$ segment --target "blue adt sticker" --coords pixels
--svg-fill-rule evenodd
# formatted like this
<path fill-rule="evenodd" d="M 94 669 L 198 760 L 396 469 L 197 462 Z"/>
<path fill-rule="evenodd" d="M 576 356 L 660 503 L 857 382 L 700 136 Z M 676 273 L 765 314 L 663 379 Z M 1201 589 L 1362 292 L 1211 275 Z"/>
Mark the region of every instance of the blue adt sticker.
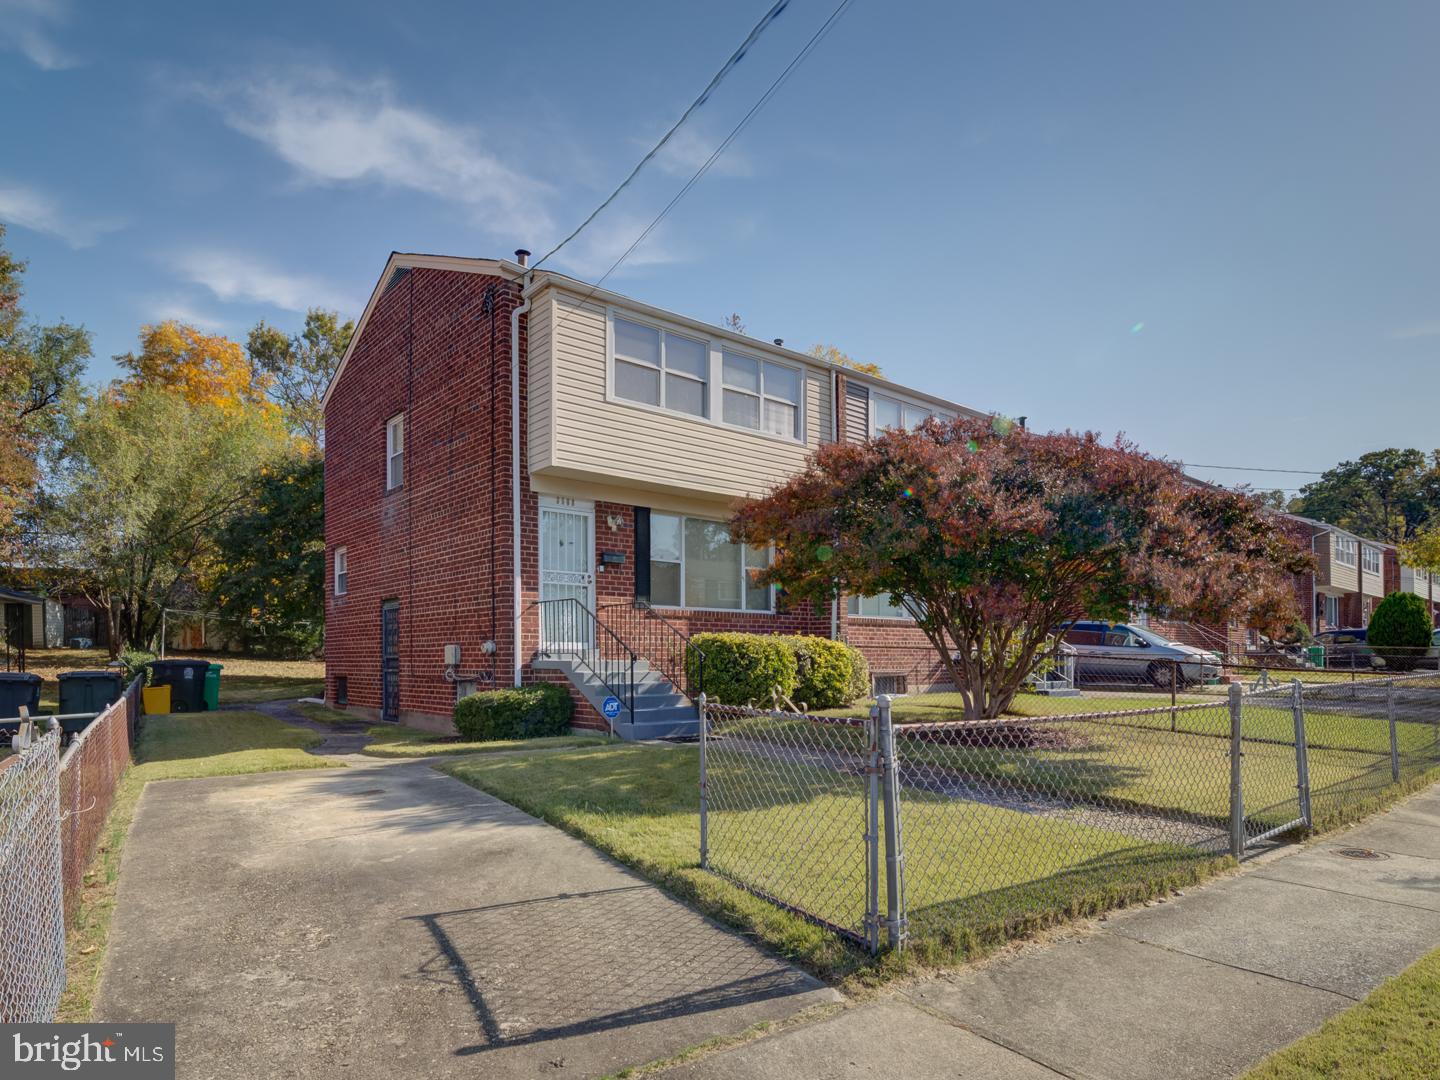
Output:
<path fill-rule="evenodd" d="M 621 704 L 618 698 L 609 695 L 602 704 L 602 710 L 603 714 L 607 719 L 612 720 L 616 719 L 619 715 L 621 710 Z"/>

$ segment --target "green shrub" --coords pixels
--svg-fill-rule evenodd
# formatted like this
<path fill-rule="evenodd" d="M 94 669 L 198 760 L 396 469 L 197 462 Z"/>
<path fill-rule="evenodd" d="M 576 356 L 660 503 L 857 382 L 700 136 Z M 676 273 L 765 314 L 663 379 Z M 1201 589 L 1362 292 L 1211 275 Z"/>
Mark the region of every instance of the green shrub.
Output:
<path fill-rule="evenodd" d="M 138 675 L 144 673 L 145 681 L 142 685 L 150 685 L 152 680 L 152 673 L 147 664 L 157 659 L 156 654 L 143 650 L 134 649 L 121 652 L 118 658 L 125 666 L 124 680 L 127 685 Z"/>
<path fill-rule="evenodd" d="M 1366 641 L 1391 669 L 1408 670 L 1413 669 L 1430 644 L 1433 628 L 1426 600 L 1414 594 L 1397 592 L 1389 595 L 1378 605 L 1368 624 Z"/>
<path fill-rule="evenodd" d="M 789 636 L 781 639 L 795 656 L 797 667 L 797 685 L 792 699 L 810 709 L 828 709 L 847 705 L 869 695 L 868 666 L 859 652 L 845 643 L 813 636 Z"/>
<path fill-rule="evenodd" d="M 456 703 L 453 722 L 463 739 L 475 742 L 535 738 L 568 734 L 573 712 L 573 702 L 566 688 L 554 684 L 541 683 L 519 688 L 492 690 L 468 695 Z"/>
<path fill-rule="evenodd" d="M 704 655 L 703 686 L 709 700 L 728 705 L 771 705 L 775 690 L 785 697 L 793 697 L 798 681 L 797 664 L 793 650 L 776 636 L 739 633 L 703 633 L 692 636 L 686 658 L 687 674 L 692 685 L 697 685 L 698 669 L 697 650 Z"/>

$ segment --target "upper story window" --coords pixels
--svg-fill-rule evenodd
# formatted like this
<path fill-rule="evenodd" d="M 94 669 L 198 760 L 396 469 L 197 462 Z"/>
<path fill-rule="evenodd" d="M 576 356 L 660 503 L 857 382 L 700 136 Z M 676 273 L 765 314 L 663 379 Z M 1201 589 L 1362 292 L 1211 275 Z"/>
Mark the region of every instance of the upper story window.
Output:
<path fill-rule="evenodd" d="M 345 595 L 348 591 L 348 553 L 346 548 L 340 547 L 335 549 L 334 556 L 334 587 L 333 591 L 336 596 Z"/>
<path fill-rule="evenodd" d="M 1379 549 L 1368 545 L 1362 545 L 1362 552 L 1363 568 L 1367 573 L 1381 573 L 1381 553 Z"/>
<path fill-rule="evenodd" d="M 613 319 L 614 333 L 614 393 L 619 398 L 701 417 L 708 416 L 709 349 L 704 342 L 617 317 Z"/>
<path fill-rule="evenodd" d="M 764 431 L 768 433 L 797 439 L 801 438 L 800 415 L 801 372 L 794 368 L 726 350 L 722 352 L 723 419 L 726 424 Z"/>
<path fill-rule="evenodd" d="M 657 606 L 761 612 L 772 611 L 772 588 L 755 583 L 757 574 L 769 565 L 769 549 L 744 547 L 731 541 L 724 523 L 657 512 L 650 513 L 650 601 Z"/>
<path fill-rule="evenodd" d="M 404 436 L 404 413 L 390 419 L 386 426 L 386 490 L 393 490 L 402 486 L 403 482 Z"/>
<path fill-rule="evenodd" d="M 877 434 L 887 429 L 900 430 L 912 429 L 920 425 L 925 419 L 937 415 L 935 410 L 876 393 L 872 397 L 873 434 Z"/>
<path fill-rule="evenodd" d="M 1357 544 L 1356 539 L 1336 536 L 1335 541 L 1335 561 L 1343 565 L 1355 566 L 1357 561 Z"/>
<path fill-rule="evenodd" d="M 911 614 L 901 605 L 892 604 L 888 595 L 869 596 L 865 597 L 852 595 L 848 597 L 847 608 L 849 615 L 858 617 L 873 618 L 912 619 Z"/>

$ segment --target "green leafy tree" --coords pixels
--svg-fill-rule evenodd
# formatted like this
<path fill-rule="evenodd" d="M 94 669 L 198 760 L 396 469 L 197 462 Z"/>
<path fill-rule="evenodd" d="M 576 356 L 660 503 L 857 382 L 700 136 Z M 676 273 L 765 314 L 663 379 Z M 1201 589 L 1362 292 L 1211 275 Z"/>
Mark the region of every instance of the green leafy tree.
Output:
<path fill-rule="evenodd" d="M 1319 480 L 1303 487 L 1296 505 L 1297 512 L 1377 540 L 1396 543 L 1411 536 L 1432 518 L 1440 518 L 1440 456 L 1427 454 L 1417 449 L 1388 448 L 1364 454 L 1354 461 L 1346 461 L 1325 472 Z"/>
<path fill-rule="evenodd" d="M 808 350 L 808 354 L 819 359 L 869 375 L 877 377 L 881 377 L 882 371 L 878 364 L 856 360 L 833 345 L 816 343 Z"/>
<path fill-rule="evenodd" d="M 354 334 L 354 322 L 340 318 L 337 312 L 312 309 L 308 312 L 302 333 L 287 336 L 281 331 L 262 322 L 250 331 L 246 349 L 253 363 L 270 378 L 270 396 L 282 408 L 289 431 L 316 450 L 322 445 L 323 417 L 321 403 L 326 389 Z"/>
<path fill-rule="evenodd" d="M 81 400 L 65 450 L 48 480 L 37 510 L 36 560 L 68 569 L 68 584 L 87 595 L 108 612 L 112 655 L 130 646 L 147 647 L 155 642 L 162 610 L 205 575 L 215 555 L 215 536 L 252 495 L 252 476 L 261 463 L 274 458 L 286 441 L 270 407 L 198 404 L 167 388 L 128 386 L 123 396 L 111 390 Z"/>
<path fill-rule="evenodd" d="M 1440 520 L 1435 523 L 1418 530 L 1409 538 L 1400 542 L 1398 548 L 1400 561 L 1403 565 L 1424 571 L 1433 578 L 1440 575 Z"/>
<path fill-rule="evenodd" d="M 817 451 L 803 472 L 736 512 L 730 534 L 748 545 L 776 544 L 775 559 L 759 580 L 784 587 L 793 599 L 827 602 L 836 592 L 886 596 L 909 610 L 960 691 L 968 719 L 1002 715 L 1027 676 L 1040 664 L 1059 624 L 1082 615 L 1125 618 L 1139 604 L 1156 613 L 1211 622 L 1237 616 L 1262 629 L 1283 626 L 1296 616 L 1291 574 L 1310 565 L 1309 556 L 1256 499 L 1241 493 L 1189 484 L 1176 470 L 1122 442 L 1106 446 L 1094 434 L 1039 434 L 1011 425 L 968 419 L 926 422 L 914 431 L 892 431 L 861 444 L 828 444 Z"/>
<path fill-rule="evenodd" d="M 242 637 L 247 647 L 269 654 L 301 656 L 311 654 L 321 645 L 324 611 L 323 460 L 308 454 L 261 468 L 251 480 L 253 499 L 223 526 L 216 539 L 214 598 L 221 613 L 243 626 Z"/>
<path fill-rule="evenodd" d="M 1387 667 L 1397 670 L 1412 670 L 1430 644 L 1434 627 L 1427 600 L 1412 593 L 1395 592 L 1383 599 L 1372 614 L 1367 630 L 1366 641 L 1386 663 Z"/>

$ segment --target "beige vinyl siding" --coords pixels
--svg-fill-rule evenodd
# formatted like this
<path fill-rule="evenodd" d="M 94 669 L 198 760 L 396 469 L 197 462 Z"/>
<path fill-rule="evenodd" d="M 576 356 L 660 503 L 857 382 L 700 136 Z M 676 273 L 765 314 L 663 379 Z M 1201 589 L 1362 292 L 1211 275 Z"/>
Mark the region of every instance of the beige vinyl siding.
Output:
<path fill-rule="evenodd" d="M 1425 573 L 1403 565 L 1400 569 L 1400 591 L 1412 593 L 1423 598 L 1430 599 L 1432 585 Z M 1436 581 L 1435 586 L 1435 597 L 1440 600 L 1440 581 Z"/>
<path fill-rule="evenodd" d="M 549 371 L 553 396 L 546 404 L 549 430 L 531 420 L 532 472 L 551 471 L 554 475 L 664 491 L 691 492 L 701 496 L 740 497 L 759 495 L 802 468 L 808 456 L 828 434 L 831 425 L 828 370 L 804 368 L 804 443 L 734 429 L 649 407 L 607 400 L 607 307 L 557 290 L 547 290 L 542 297 L 553 297 L 551 356 L 547 362 L 532 358 L 531 391 L 535 395 L 537 372 Z M 710 386 L 712 414 L 718 407 L 718 386 Z M 536 440 L 549 438 L 549 450 L 536 448 Z"/>
<path fill-rule="evenodd" d="M 1360 591 L 1359 576 L 1359 554 L 1358 543 L 1356 549 L 1356 560 L 1354 564 L 1341 563 L 1337 557 L 1338 537 L 1333 533 L 1329 533 L 1329 584 L 1335 588 L 1350 592 Z"/>
<path fill-rule="evenodd" d="M 553 371 L 551 342 L 553 322 L 553 300 L 547 295 L 533 302 L 527 317 L 527 352 L 528 374 L 527 382 L 528 460 L 531 472 L 551 466 L 552 430 Z"/>

